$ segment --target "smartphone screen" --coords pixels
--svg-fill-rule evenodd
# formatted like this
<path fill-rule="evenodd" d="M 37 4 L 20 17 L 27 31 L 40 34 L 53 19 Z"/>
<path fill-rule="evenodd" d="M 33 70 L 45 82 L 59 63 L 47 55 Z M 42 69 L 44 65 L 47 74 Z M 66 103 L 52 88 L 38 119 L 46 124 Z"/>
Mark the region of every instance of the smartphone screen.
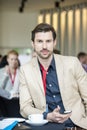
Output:
<path fill-rule="evenodd" d="M 64 114 L 68 114 L 72 112 L 71 110 L 68 110 L 64 111 Z"/>

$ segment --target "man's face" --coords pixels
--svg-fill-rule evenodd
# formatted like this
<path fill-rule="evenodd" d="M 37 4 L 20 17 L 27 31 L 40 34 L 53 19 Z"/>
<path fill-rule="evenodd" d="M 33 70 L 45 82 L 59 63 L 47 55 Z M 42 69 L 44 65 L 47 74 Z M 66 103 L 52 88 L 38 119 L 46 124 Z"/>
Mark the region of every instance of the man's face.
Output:
<path fill-rule="evenodd" d="M 36 51 L 37 55 L 38 56 L 43 59 L 47 59 L 52 55 L 53 51 L 54 48 L 56 44 L 56 39 L 54 42 L 53 37 L 53 36 L 51 31 L 47 32 L 39 32 L 35 34 L 35 38 L 33 44 L 34 50 Z"/>
<path fill-rule="evenodd" d="M 8 58 L 7 59 L 9 66 L 9 67 L 13 68 L 17 68 L 18 64 L 18 56 L 13 54 L 9 54 Z"/>

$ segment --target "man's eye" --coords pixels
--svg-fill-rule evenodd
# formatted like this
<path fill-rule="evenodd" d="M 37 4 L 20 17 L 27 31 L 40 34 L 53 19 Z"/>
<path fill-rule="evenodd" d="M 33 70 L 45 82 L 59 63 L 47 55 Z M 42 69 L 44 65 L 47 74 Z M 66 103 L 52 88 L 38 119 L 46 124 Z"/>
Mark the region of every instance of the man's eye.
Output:
<path fill-rule="evenodd" d="M 48 40 L 45 42 L 49 43 L 53 41 L 52 40 Z"/>
<path fill-rule="evenodd" d="M 39 39 L 38 43 L 42 43 L 41 39 L 40 41 Z"/>
<path fill-rule="evenodd" d="M 52 42 L 49 40 L 47 40 L 47 43 Z"/>

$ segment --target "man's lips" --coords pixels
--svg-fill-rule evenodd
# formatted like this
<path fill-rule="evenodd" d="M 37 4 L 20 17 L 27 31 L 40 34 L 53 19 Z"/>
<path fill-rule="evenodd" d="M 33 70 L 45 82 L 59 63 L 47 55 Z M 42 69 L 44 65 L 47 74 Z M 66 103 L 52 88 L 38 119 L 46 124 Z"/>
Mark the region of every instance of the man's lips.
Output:
<path fill-rule="evenodd" d="M 42 50 L 41 53 L 46 54 L 50 51 L 47 50 Z"/>

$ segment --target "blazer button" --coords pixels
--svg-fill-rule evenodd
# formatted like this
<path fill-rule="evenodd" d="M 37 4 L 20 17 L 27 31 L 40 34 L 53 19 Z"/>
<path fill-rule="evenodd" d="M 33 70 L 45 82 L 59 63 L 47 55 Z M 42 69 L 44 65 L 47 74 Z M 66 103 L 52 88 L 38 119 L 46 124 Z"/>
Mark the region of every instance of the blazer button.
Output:
<path fill-rule="evenodd" d="M 46 106 L 41 107 L 44 109 L 45 107 Z"/>

